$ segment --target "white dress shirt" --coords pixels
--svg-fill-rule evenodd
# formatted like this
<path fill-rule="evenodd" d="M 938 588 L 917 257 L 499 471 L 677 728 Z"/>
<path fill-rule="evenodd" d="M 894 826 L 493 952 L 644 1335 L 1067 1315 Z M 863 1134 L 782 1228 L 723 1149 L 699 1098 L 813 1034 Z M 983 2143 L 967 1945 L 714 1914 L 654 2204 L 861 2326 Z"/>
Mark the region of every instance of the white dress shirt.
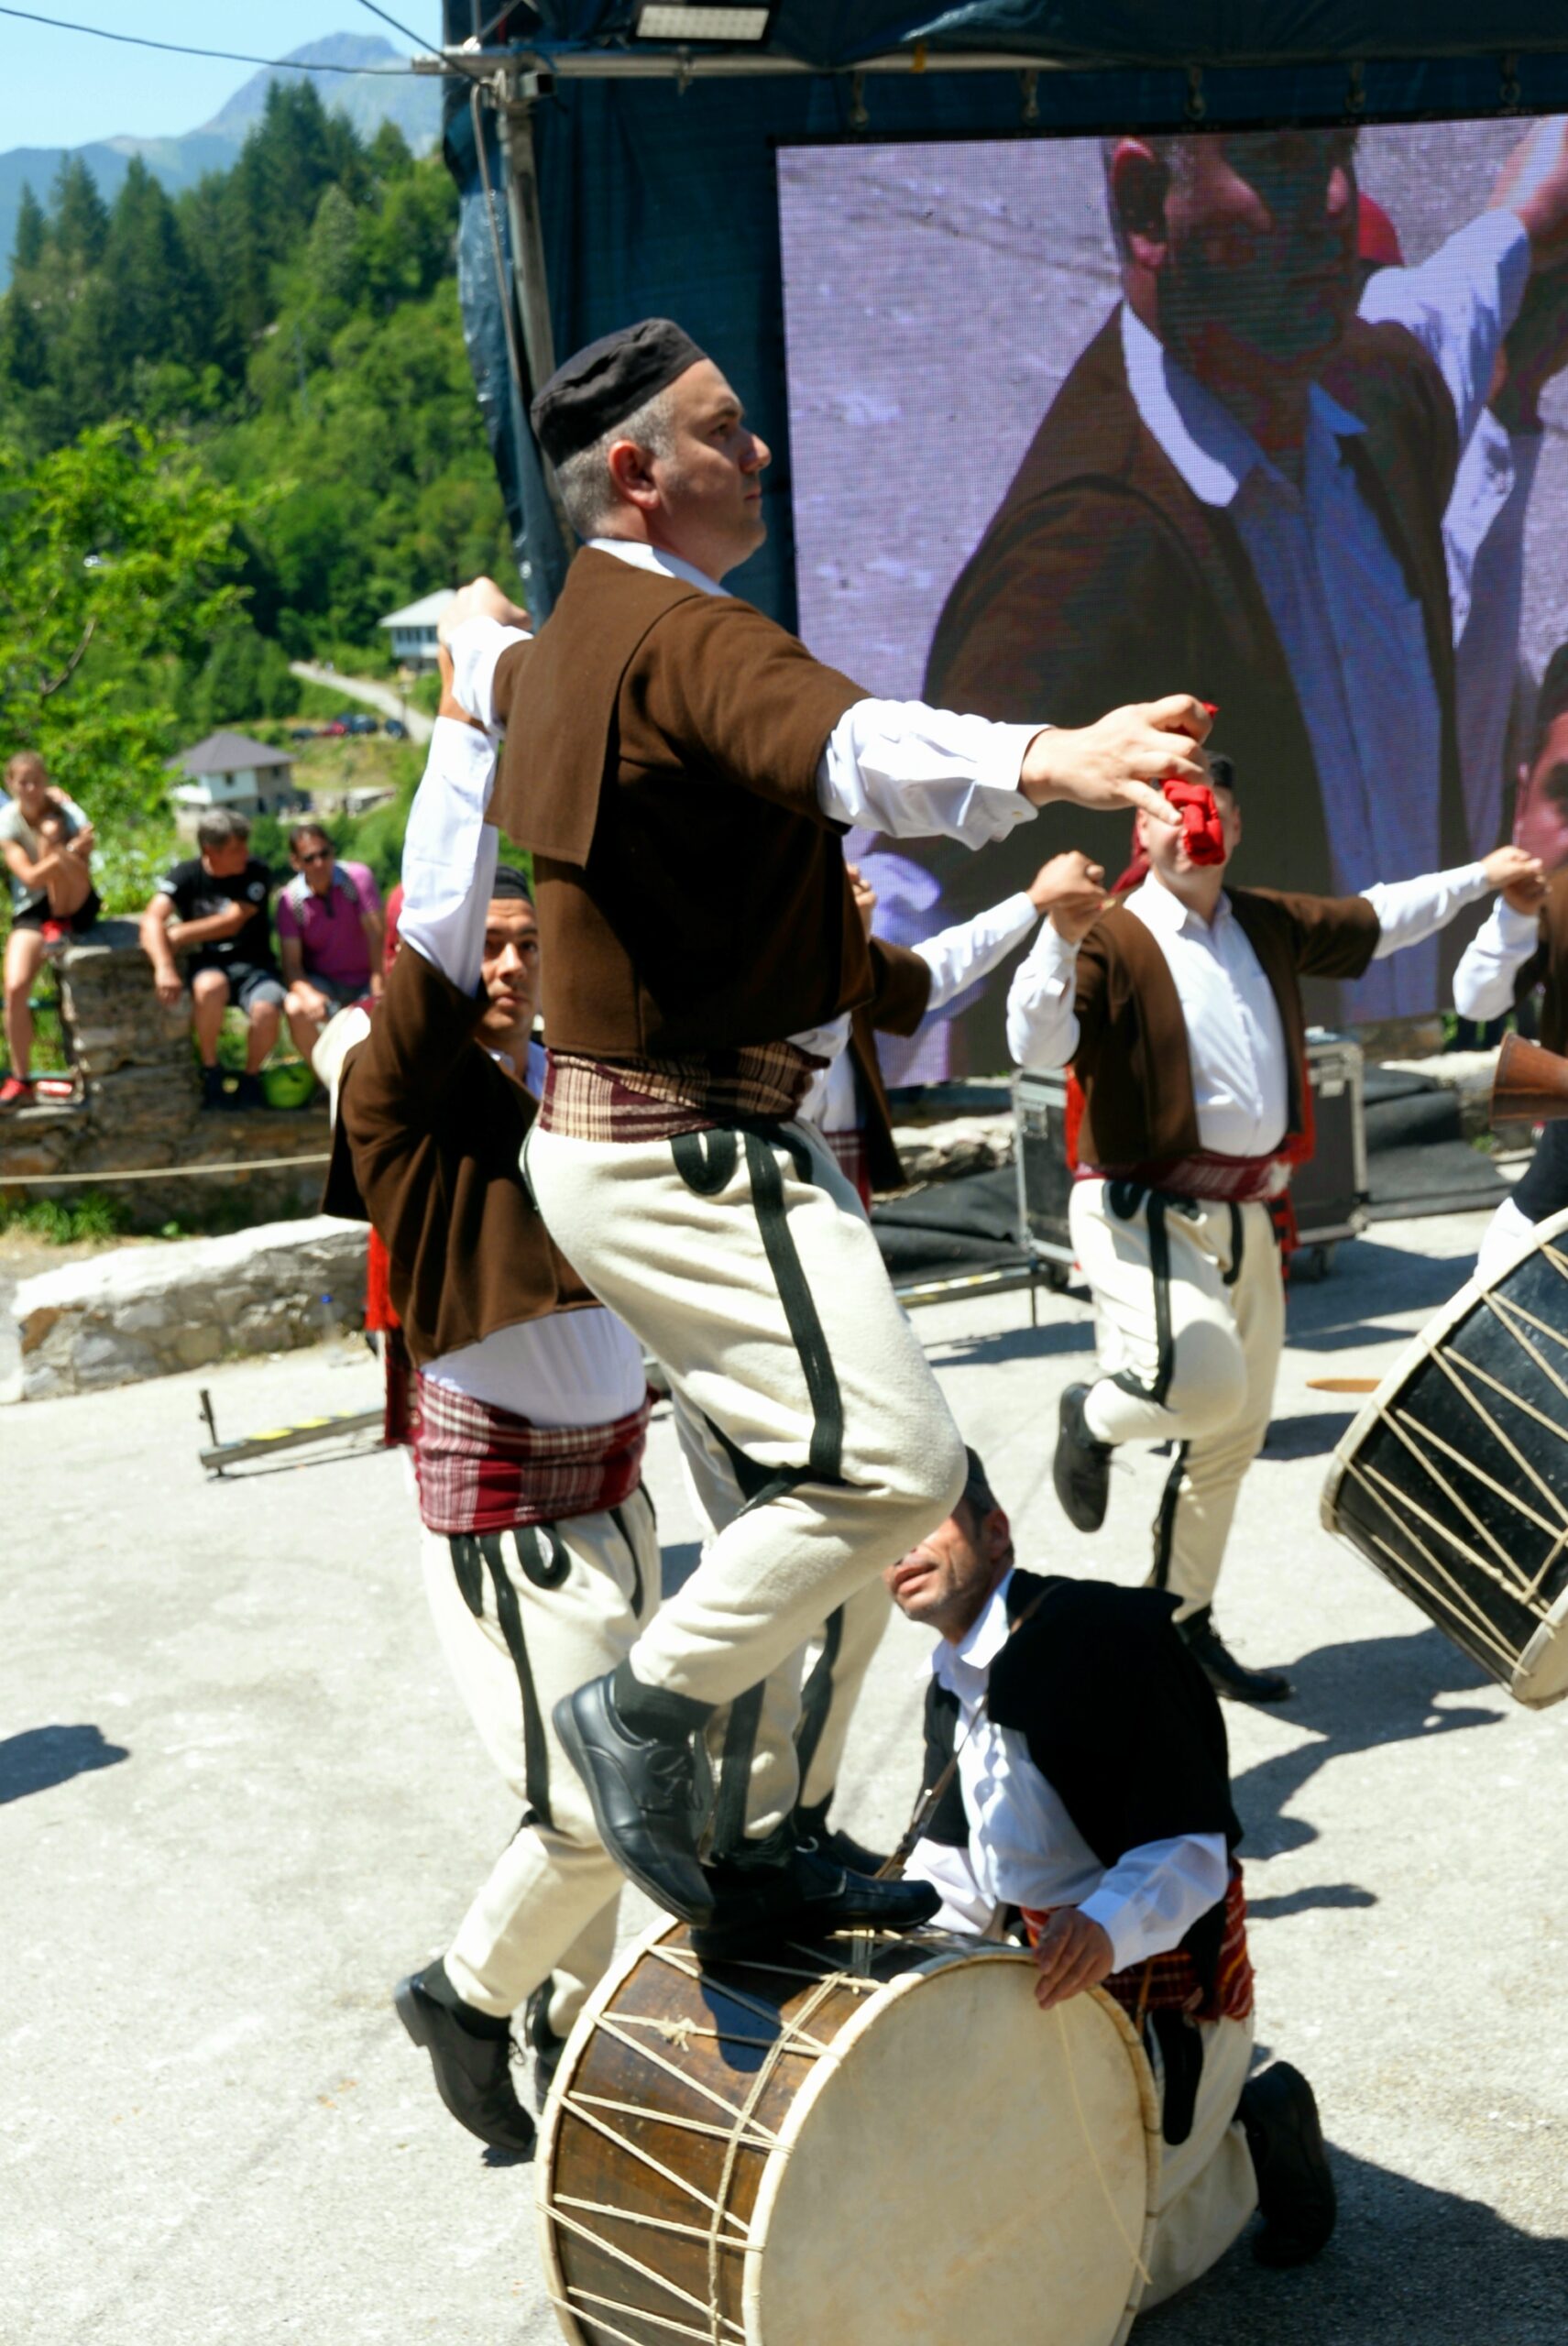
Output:
<path fill-rule="evenodd" d="M 438 717 L 433 727 L 425 770 L 410 815 L 402 870 L 404 902 L 399 927 L 402 948 L 419 952 L 466 994 L 479 987 L 488 909 L 499 853 L 499 832 L 484 818 L 494 777 L 495 744 L 486 734 L 466 724 Z M 640 1407 L 646 1387 L 641 1348 L 622 1322 L 603 1308 L 584 1308 L 505 1327 L 477 1343 L 428 1363 L 422 1373 L 435 1382 L 528 1419 L 540 1428 L 561 1429 L 611 1423 Z M 532 1045 L 527 1072 L 531 1089 L 543 1080 L 543 1053 Z"/>
<path fill-rule="evenodd" d="M 1439 845 L 1442 729 L 1421 608 L 1344 452 L 1365 426 L 1317 385 L 1310 393 L 1299 488 L 1285 476 L 1235 419 L 1124 305 L 1121 327 L 1130 389 L 1141 419 L 1196 497 L 1227 512 L 1244 546 L 1292 675 L 1319 776 L 1337 890 L 1364 889 L 1376 872 L 1409 860 L 1434 863 Z M 1487 393 L 1496 350 L 1518 310 L 1530 268 L 1529 238 L 1515 214 L 1497 210 L 1469 225 L 1423 271 L 1420 300 L 1404 301 L 1453 400 L 1461 445 L 1468 440 Z M 1362 982 L 1356 1008 L 1369 1017 L 1429 1012 L 1436 992 L 1436 957 L 1428 952 Z M 1377 320 L 1384 271 L 1368 283 L 1365 315 Z"/>
<path fill-rule="evenodd" d="M 1026 892 L 1020 892 L 993 907 L 914 945 L 911 949 L 928 964 L 933 975 L 926 1016 L 943 1009 L 970 985 L 987 976 L 1029 932 L 1039 916 Z M 816 1075 L 797 1112 L 826 1135 L 856 1130 L 861 1120 L 855 1064 L 847 1048 L 849 1037 L 847 1025 L 843 1043 L 832 1056 L 829 1065 Z"/>
<path fill-rule="evenodd" d="M 1272 987 L 1223 893 L 1212 921 L 1204 922 L 1153 873 L 1124 900 L 1154 937 L 1170 970 L 1186 1025 L 1201 1146 L 1210 1153 L 1240 1157 L 1267 1156 L 1284 1138 L 1288 1121 L 1288 1075 L 1283 1030 Z M 1008 1046 L 1018 1065 L 1045 1069 L 1065 1067 L 1077 1051 L 1080 1030 L 1075 1007 L 1077 947 L 1067 944 L 1048 921 L 1012 981 L 1007 1006 Z M 1361 892 L 1377 913 L 1380 931 L 1376 959 L 1423 941 L 1486 890 L 1484 866 L 1475 864 L 1398 883 L 1376 883 Z"/>
<path fill-rule="evenodd" d="M 936 1921 L 956 1930 L 983 1930 L 999 1906 L 1014 1905 L 1041 1910 L 1074 1905 L 1108 1933 L 1116 1971 L 1177 1946 L 1199 1917 L 1225 1895 L 1230 1872 L 1224 1836 L 1203 1833 L 1140 1845 L 1106 1869 L 1083 1839 L 1056 1789 L 1036 1766 L 1021 1732 L 999 1727 L 980 1712 L 992 1662 L 1009 1636 L 1005 1599 L 1011 1573 L 959 1645 L 940 1639 L 931 1658 L 931 1673 L 958 1700 L 958 1777 L 970 1831 L 968 1852 L 922 1839 L 912 1853 L 905 1871 L 939 1888 L 945 1902 Z"/>
<path fill-rule="evenodd" d="M 1379 270 L 1364 291 L 1359 313 L 1370 322 L 1398 322 L 1413 334 L 1445 373 L 1459 418 L 1475 411 L 1474 427 L 1465 440 L 1442 526 L 1453 618 L 1459 747 L 1469 841 L 1484 852 L 1500 837 L 1507 736 L 1516 686 L 1522 599 L 1525 521 L 1543 439 L 1540 429 L 1511 433 L 1486 404 L 1496 344 L 1483 301 L 1472 314 L 1475 331 L 1468 343 L 1453 330 L 1453 288 L 1473 279 L 1472 247 L 1490 237 L 1483 223 L 1471 223 L 1419 266 Z"/>
<path fill-rule="evenodd" d="M 1541 943 L 1540 917 L 1536 912 L 1520 914 L 1499 895 L 1484 924 L 1462 956 L 1454 979 L 1454 1005 L 1460 1016 L 1484 1023 L 1509 1012 L 1514 1004 L 1514 978 Z"/>
<path fill-rule="evenodd" d="M 868 696 L 851 707 L 835 726 L 818 764 L 817 802 L 831 821 L 900 837 L 947 836 L 977 849 L 1003 837 L 1037 811 L 1018 787 L 1024 754 L 1043 725 L 999 723 L 928 707 L 923 703 L 878 700 Z M 493 680 L 500 652 L 520 635 L 489 620 L 475 619 L 455 631 L 452 641 L 456 699 L 485 726 L 494 727 Z M 595 550 L 659 576 L 679 579 L 718 597 L 728 590 L 682 558 L 641 543 L 602 537 L 590 542 Z M 830 1061 L 844 1050 L 850 1031 L 847 1017 L 787 1038 L 815 1057 Z"/>

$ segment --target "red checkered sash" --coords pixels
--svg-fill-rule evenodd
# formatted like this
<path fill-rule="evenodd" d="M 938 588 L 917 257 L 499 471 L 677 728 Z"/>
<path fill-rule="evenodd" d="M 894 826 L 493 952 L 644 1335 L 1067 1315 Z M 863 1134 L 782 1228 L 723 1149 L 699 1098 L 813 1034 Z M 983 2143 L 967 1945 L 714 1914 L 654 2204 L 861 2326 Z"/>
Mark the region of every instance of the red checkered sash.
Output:
<path fill-rule="evenodd" d="M 412 1449 L 422 1522 L 441 1534 L 478 1533 L 559 1521 L 611 1508 L 625 1501 L 638 1486 L 652 1396 L 647 1394 L 637 1409 L 611 1423 L 568 1429 L 541 1429 L 524 1418 L 433 1382 L 422 1374 L 418 1376 Z"/>
<path fill-rule="evenodd" d="M 822 1137 L 843 1174 L 869 1211 L 872 1198 L 866 1137 L 862 1128 L 852 1127 L 823 1133 Z"/>
<path fill-rule="evenodd" d="M 1238 1203 L 1269 1200 L 1283 1192 L 1288 1182 L 1292 1161 L 1280 1152 L 1256 1157 L 1238 1157 L 1197 1151 L 1180 1157 L 1130 1167 L 1108 1167 L 1081 1164 L 1075 1168 L 1074 1180 L 1124 1181 L 1184 1199 Z"/>
<path fill-rule="evenodd" d="M 1180 1947 L 1146 1959 L 1107 1978 L 1102 1984 L 1137 2023 L 1149 2010 L 1186 2011 L 1197 2021 L 1245 2020 L 1254 2010 L 1254 1974 L 1249 1957 L 1245 1927 L 1245 1900 L 1241 1866 L 1234 1861 L 1224 1900 L 1224 1925 L 1212 1993 L 1206 1994 L 1190 1954 Z M 1054 1910 L 1021 1910 L 1031 1945 L 1036 1946 Z"/>
<path fill-rule="evenodd" d="M 643 1143 L 747 1121 L 783 1122 L 794 1117 L 816 1071 L 826 1063 L 787 1041 L 676 1058 L 600 1061 L 569 1053 L 548 1052 L 546 1078 L 539 1121 L 541 1129 L 587 1141 Z"/>

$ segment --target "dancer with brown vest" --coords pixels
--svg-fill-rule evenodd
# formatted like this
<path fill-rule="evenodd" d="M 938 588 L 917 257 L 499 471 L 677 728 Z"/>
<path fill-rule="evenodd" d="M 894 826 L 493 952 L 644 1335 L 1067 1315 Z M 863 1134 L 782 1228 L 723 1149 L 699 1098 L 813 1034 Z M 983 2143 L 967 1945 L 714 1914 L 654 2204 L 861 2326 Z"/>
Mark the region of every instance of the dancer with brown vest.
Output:
<path fill-rule="evenodd" d="M 526 1167 L 549 1226 L 588 1281 L 663 1364 L 685 1418 L 746 1499 L 619 1669 L 561 1706 L 560 1732 L 589 1786 L 601 1832 L 630 1874 L 720 1949 L 750 1933 L 832 1926 L 867 1906 L 862 1891 L 797 1844 L 794 1745 L 766 1731 L 766 1686 L 823 1620 L 950 1503 L 963 1478 L 963 1447 L 917 1341 L 897 1306 L 859 1201 L 796 1106 L 872 985 L 869 952 L 845 871 L 839 835 L 855 822 L 894 834 L 942 832 L 977 847 L 1004 835 L 1048 799 L 1166 812 L 1150 784 L 1171 769 L 1200 781 L 1207 717 L 1188 696 L 1116 712 L 1078 733 L 1007 726 L 872 698 L 718 582 L 762 542 L 761 479 L 769 455 L 719 369 L 670 321 L 650 320 L 578 353 L 534 400 L 533 422 L 585 547 L 535 641 L 510 639 L 488 581 L 461 596 L 447 619 L 463 707 L 509 730 L 498 806 L 509 834 L 533 852 L 543 938 L 550 1072 Z M 714 1846 L 703 1842 L 712 1806 L 704 1755 L 722 1705 L 728 1772 L 750 1795 Z"/>
<path fill-rule="evenodd" d="M 536 1111 L 543 1053 L 530 1044 L 539 970 L 538 926 L 523 875 L 498 862 L 498 832 L 485 820 L 496 751 L 445 696 L 406 835 L 400 950 L 375 1020 L 349 1009 L 326 1027 L 313 1058 L 334 1091 L 334 1133 L 325 1203 L 331 1212 L 369 1219 L 387 1248 L 390 1296 L 417 1375 L 411 1436 L 426 1590 L 441 1646 L 482 1739 L 522 1814 L 443 1956 L 400 1983 L 394 2001 L 411 2035 L 430 2053 L 438 2090 L 455 2118 L 494 2149 L 527 2155 L 535 2130 L 511 2083 L 511 2019 L 522 2011 L 542 2088 L 581 2004 L 613 1955 L 621 1876 L 598 1837 L 584 1789 L 554 1733 L 553 1704 L 628 1654 L 660 1600 L 660 1551 L 652 1507 L 640 1479 L 649 1406 L 641 1346 L 588 1291 L 552 1243 L 521 1176 L 520 1153 Z"/>
<path fill-rule="evenodd" d="M 1125 1441 L 1174 1443 L 1174 1460 L 1155 1524 L 1154 1584 L 1179 1597 L 1178 1624 L 1219 1693 L 1252 1702 L 1287 1700 L 1292 1688 L 1283 1672 L 1246 1669 L 1225 1647 L 1212 1621 L 1213 1595 L 1241 1483 L 1266 1432 L 1284 1330 L 1283 1281 L 1267 1202 L 1288 1181 L 1289 1144 L 1305 1131 L 1308 1069 L 1299 981 L 1310 975 L 1354 980 L 1375 959 L 1431 937 L 1469 903 L 1525 875 L 1532 861 L 1510 847 L 1470 866 L 1334 898 L 1225 887 L 1224 872 L 1242 833 L 1230 762 L 1217 756 L 1201 822 L 1178 833 L 1139 818 L 1135 828 L 1151 867 L 1144 882 L 1105 912 L 1103 872 L 1078 853 L 1061 856 L 1049 917 L 1009 991 L 1008 1043 L 1021 1066 L 1074 1069 L 1086 1098 L 1069 1219 L 1074 1245 L 1094 1298 L 1102 1374 L 1063 1394 L 1054 1474 L 1058 1496 L 1075 1528 L 1092 1532 L 1104 1520 L 1113 1451 Z"/>

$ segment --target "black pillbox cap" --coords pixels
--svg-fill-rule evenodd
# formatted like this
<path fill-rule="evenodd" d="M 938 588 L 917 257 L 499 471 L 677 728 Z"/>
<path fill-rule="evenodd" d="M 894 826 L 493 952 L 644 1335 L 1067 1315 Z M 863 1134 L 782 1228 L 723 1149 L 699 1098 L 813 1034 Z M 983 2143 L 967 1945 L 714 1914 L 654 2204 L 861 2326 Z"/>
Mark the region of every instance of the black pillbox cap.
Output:
<path fill-rule="evenodd" d="M 707 356 L 678 325 L 669 319 L 652 317 L 593 342 L 560 366 L 532 401 L 531 416 L 536 437 L 552 463 L 558 465 L 594 444 Z"/>

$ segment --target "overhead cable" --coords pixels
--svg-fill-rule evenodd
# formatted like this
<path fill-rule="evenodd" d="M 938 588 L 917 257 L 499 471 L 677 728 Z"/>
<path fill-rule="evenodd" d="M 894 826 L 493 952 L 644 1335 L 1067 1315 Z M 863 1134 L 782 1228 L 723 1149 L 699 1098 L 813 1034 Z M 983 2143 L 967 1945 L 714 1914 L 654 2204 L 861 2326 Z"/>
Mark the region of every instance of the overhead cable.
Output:
<path fill-rule="evenodd" d="M 292 59 L 279 59 L 159 40 L 150 37 L 111 31 L 106 28 L 53 17 L 15 6 L 0 5 L 0 16 L 159 51 L 231 61 L 305 73 L 334 73 L 367 77 L 411 77 L 412 64 L 391 66 L 352 66 L 332 63 L 309 63 Z"/>

